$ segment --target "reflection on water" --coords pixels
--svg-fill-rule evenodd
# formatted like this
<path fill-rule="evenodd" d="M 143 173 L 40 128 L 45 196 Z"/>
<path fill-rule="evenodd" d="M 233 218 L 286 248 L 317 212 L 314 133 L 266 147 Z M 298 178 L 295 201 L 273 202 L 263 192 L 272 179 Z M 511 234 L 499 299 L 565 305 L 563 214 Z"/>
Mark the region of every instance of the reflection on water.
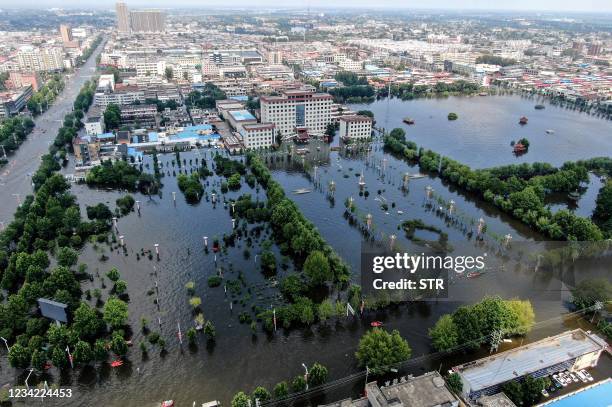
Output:
<path fill-rule="evenodd" d="M 518 96 L 503 96 L 475 97 L 424 98 L 405 102 L 398 99 L 383 99 L 370 104 L 350 105 L 352 111 L 367 109 L 374 113 L 377 127 L 389 129 L 400 127 L 406 130 L 407 138 L 426 148 L 433 150 L 476 168 L 482 168 L 506 164 L 537 161 L 560 165 L 564 162 L 601 156 L 609 156 L 612 152 L 612 140 L 609 136 L 612 129 L 612 122 L 543 102 Z M 513 154 L 510 143 L 524 137 L 530 140 L 529 153 L 517 157 Z M 406 125 L 401 121 L 406 115 L 416 120 L 414 125 Z M 448 112 L 456 112 L 460 118 L 455 121 L 447 121 Z M 521 126 L 518 122 L 521 115 L 529 118 L 528 125 Z M 536 103 L 544 103 L 547 109 L 539 110 L 533 109 Z M 550 129 L 554 130 L 553 135 L 545 132 Z"/>

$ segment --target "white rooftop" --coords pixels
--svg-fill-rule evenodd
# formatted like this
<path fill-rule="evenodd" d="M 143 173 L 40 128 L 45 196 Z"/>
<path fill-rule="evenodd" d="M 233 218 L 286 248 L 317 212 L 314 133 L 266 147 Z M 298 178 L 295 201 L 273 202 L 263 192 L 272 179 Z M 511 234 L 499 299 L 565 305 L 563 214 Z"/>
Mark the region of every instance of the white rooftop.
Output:
<path fill-rule="evenodd" d="M 526 375 L 589 353 L 600 351 L 606 347 L 605 341 L 595 335 L 589 334 L 580 329 L 576 329 L 523 346 L 453 368 L 460 373 L 465 383 L 469 385 L 469 391 L 473 392 Z"/>

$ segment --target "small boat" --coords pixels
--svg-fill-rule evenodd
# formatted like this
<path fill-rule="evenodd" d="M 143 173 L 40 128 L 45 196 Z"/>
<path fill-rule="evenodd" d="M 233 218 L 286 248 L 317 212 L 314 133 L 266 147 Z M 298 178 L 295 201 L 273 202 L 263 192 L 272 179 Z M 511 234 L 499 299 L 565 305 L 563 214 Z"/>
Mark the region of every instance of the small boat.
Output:
<path fill-rule="evenodd" d="M 568 193 L 568 198 L 574 201 L 576 201 L 580 199 L 580 193 L 576 191 L 575 191 Z"/>
<path fill-rule="evenodd" d="M 538 104 L 533 107 L 537 110 L 541 110 L 545 109 L 545 106 L 541 104 Z"/>
<path fill-rule="evenodd" d="M 311 191 L 310 189 L 302 188 L 291 191 L 295 194 L 303 194 L 310 193 Z"/>
<path fill-rule="evenodd" d="M 476 278 L 481 276 L 485 273 L 482 271 L 473 271 L 466 274 L 467 278 Z"/>
<path fill-rule="evenodd" d="M 397 213 L 398 214 L 402 215 L 404 212 L 400 210 L 398 210 Z"/>
<path fill-rule="evenodd" d="M 519 120 L 519 124 L 523 125 L 527 124 L 528 120 L 528 118 L 524 116 L 522 116 Z"/>
<path fill-rule="evenodd" d="M 174 401 L 172 400 L 166 400 L 161 403 L 161 407 L 173 407 L 174 405 Z"/>
<path fill-rule="evenodd" d="M 527 147 L 521 143 L 515 143 L 513 149 L 514 153 L 522 153 L 526 151 L 527 149 Z"/>
<path fill-rule="evenodd" d="M 555 132 L 555 131 L 551 129 L 547 129 L 545 132 L 548 134 L 554 134 Z"/>
<path fill-rule="evenodd" d="M 414 119 L 413 119 L 409 117 L 405 117 L 403 120 L 403 122 L 409 125 L 411 125 L 415 124 L 415 123 Z"/>
<path fill-rule="evenodd" d="M 111 363 L 111 367 L 118 367 L 123 365 L 123 361 L 121 359 L 117 359 L 119 360 L 116 360 L 112 362 Z"/>
<path fill-rule="evenodd" d="M 383 322 L 379 321 L 374 321 L 369 324 L 373 327 L 381 327 L 383 326 Z"/>

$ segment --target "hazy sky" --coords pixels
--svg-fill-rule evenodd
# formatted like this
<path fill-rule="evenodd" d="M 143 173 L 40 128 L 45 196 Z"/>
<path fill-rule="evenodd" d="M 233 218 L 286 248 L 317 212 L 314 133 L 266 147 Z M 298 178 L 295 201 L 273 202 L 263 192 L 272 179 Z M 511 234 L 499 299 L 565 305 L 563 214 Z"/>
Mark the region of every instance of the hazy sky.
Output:
<path fill-rule="evenodd" d="M 226 0 L 221 2 L 217 0 L 127 0 L 128 6 L 135 7 L 165 7 L 169 8 L 180 7 L 230 7 L 234 6 L 263 7 L 310 7 L 314 8 L 345 7 L 391 8 L 462 9 L 512 10 L 573 11 L 604 12 L 612 12 L 612 0 L 469 0 L 310 0 L 295 0 L 289 1 L 267 0 Z M 56 7 L 84 8 L 88 7 L 97 8 L 113 8 L 114 0 L 0 0 L 0 7 L 14 8 L 25 7 L 33 8 Z"/>

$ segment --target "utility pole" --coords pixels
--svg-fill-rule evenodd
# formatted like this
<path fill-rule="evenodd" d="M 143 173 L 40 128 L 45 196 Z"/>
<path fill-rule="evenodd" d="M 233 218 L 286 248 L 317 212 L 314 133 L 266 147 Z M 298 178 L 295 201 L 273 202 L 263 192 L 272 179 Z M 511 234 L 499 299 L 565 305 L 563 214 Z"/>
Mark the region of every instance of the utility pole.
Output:
<path fill-rule="evenodd" d="M 497 351 L 502 338 L 502 331 L 500 330 L 495 330 L 492 335 L 490 353 L 492 353 L 495 351 Z"/>
<path fill-rule="evenodd" d="M 35 369 L 31 368 L 29 370 L 29 374 L 27 376 L 25 380 L 25 385 L 27 390 L 28 389 L 29 391 L 28 379 L 29 379 L 31 375 L 34 370 Z"/>
<path fill-rule="evenodd" d="M 10 352 L 10 347 L 8 345 L 7 339 L 3 338 L 5 337 L 0 337 L 1 340 L 3 340 L 7 349 L 7 352 Z"/>
<path fill-rule="evenodd" d="M 305 363 L 302 363 L 303 368 L 304 366 L 305 371 L 304 380 L 305 378 L 306 386 L 306 390 L 308 390 L 308 376 L 309 374 L 308 369 Z"/>

